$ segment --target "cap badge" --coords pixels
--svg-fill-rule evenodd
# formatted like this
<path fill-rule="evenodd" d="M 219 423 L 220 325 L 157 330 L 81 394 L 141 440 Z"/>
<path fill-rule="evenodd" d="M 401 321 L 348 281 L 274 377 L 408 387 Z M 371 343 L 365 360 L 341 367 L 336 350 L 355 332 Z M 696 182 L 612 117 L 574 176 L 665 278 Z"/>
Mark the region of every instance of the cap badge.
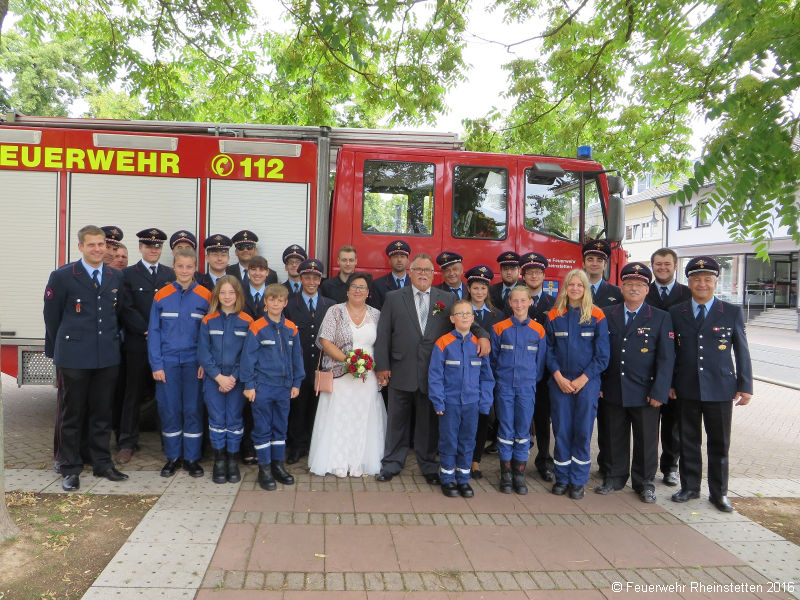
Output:
<path fill-rule="evenodd" d="M 401 248 L 403 244 L 399 241 L 398 241 L 394 244 L 396 248 Z"/>
<path fill-rule="evenodd" d="M 222 237 L 219 235 L 217 235 L 214 237 L 215 241 L 219 242 L 222 241 Z"/>
<path fill-rule="evenodd" d="M 484 267 L 480 267 L 478 272 L 485 273 L 487 269 Z"/>
<path fill-rule="evenodd" d="M 115 228 L 111 230 L 111 233 L 115 235 L 116 235 L 120 232 Z"/>
<path fill-rule="evenodd" d="M 637 264 L 632 267 L 637 273 L 642 269 L 642 266 L 638 264 Z"/>
<path fill-rule="evenodd" d="M 706 263 L 705 262 L 705 261 L 701 259 L 696 263 L 701 267 L 699 268 L 704 268 Z"/>
<path fill-rule="evenodd" d="M 153 229 L 149 232 L 151 236 L 156 236 L 158 234 L 157 230 Z"/>

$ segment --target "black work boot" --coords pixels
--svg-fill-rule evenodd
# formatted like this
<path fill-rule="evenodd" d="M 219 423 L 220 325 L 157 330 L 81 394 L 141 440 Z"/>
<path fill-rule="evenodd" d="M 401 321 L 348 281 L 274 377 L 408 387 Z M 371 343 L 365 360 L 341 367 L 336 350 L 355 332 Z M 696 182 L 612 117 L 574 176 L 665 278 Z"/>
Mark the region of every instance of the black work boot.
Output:
<path fill-rule="evenodd" d="M 239 453 L 228 453 L 227 458 L 226 478 L 229 483 L 236 483 L 242 480 L 238 464 L 239 458 Z"/>
<path fill-rule="evenodd" d="M 267 464 L 259 465 L 258 482 L 261 488 L 268 491 L 276 490 L 277 486 L 271 471 L 271 464 Z"/>
<path fill-rule="evenodd" d="M 528 489 L 526 484 L 525 475 L 526 462 L 514 460 L 512 458 L 511 464 L 513 488 L 516 493 L 520 495 L 524 495 L 528 493 Z"/>
<path fill-rule="evenodd" d="M 212 473 L 212 481 L 217 484 L 221 484 L 225 483 L 227 479 L 226 474 L 226 462 L 227 454 L 225 448 L 221 449 L 214 449 L 214 459 Z"/>
<path fill-rule="evenodd" d="M 272 474 L 277 481 L 281 483 L 286 485 L 290 485 L 294 484 L 294 477 L 286 471 L 283 461 L 273 461 L 271 464 L 271 470 Z"/>
<path fill-rule="evenodd" d="M 500 461 L 500 477 L 499 492 L 506 494 L 510 494 L 512 491 L 512 482 L 511 463 L 507 461 Z"/>

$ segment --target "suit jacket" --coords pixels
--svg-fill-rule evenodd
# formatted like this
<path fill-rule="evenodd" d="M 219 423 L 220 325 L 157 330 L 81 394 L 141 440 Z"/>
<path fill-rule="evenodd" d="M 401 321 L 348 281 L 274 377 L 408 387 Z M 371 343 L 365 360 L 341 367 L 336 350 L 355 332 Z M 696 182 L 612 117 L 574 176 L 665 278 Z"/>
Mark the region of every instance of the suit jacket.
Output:
<path fill-rule="evenodd" d="M 461 282 L 460 286 L 461 290 L 461 299 L 469 300 L 471 298 L 466 283 Z M 452 293 L 450 286 L 445 283 L 442 283 L 435 287 L 437 287 L 442 290 L 448 292 Z"/>
<path fill-rule="evenodd" d="M 336 276 L 324 280 L 319 287 L 319 293 L 326 297 L 335 301 L 335 303 L 342 303 L 347 301 L 347 292 L 348 284 L 342 281 L 337 274 Z"/>
<path fill-rule="evenodd" d="M 45 354 L 52 359 L 56 367 L 74 369 L 98 369 L 120 364 L 120 315 L 125 309 L 123 280 L 121 272 L 105 265 L 97 268 L 102 270 L 101 284 L 97 289 L 80 260 L 65 265 L 52 272 L 45 289 L 43 314 L 45 325 Z"/>
<path fill-rule="evenodd" d="M 533 319 L 545 328 L 548 319 L 547 314 L 553 306 L 555 302 L 555 297 L 543 291 L 542 291 L 535 306 L 532 304 L 528 311 L 529 317 Z"/>
<path fill-rule="evenodd" d="M 123 284 L 126 291 L 126 306 L 129 310 L 125 325 L 126 351 L 147 353 L 147 339 L 144 333 L 148 330 L 151 308 L 155 293 L 162 288 L 175 280 L 175 274 L 172 268 L 159 263 L 155 278 L 142 262 L 138 262 L 122 270 Z"/>
<path fill-rule="evenodd" d="M 624 302 L 605 308 L 609 331 L 611 355 L 609 365 L 602 376 L 603 402 L 626 407 L 647 406 L 648 397 L 667 404 L 671 385 L 675 358 L 674 339 L 670 314 L 643 303 L 632 323 L 626 326 L 626 308 Z"/>
<path fill-rule="evenodd" d="M 669 310 L 674 326 L 676 358 L 673 379 L 673 385 L 679 398 L 698 399 L 702 401 L 731 401 L 737 392 L 752 393 L 753 385 L 752 367 L 741 308 L 723 301 L 715 297 L 713 305 L 699 328 L 693 312 L 691 300 L 672 306 Z"/>
<path fill-rule="evenodd" d="M 618 286 L 611 284 L 604 280 L 602 280 L 598 286 L 593 302 L 597 307 L 602 308 L 625 302 L 624 301 L 620 288 Z"/>
<path fill-rule="evenodd" d="M 318 293 L 315 311 L 313 318 L 301 292 L 290 297 L 287 305 L 284 310 L 284 315 L 297 326 L 299 334 L 306 374 L 306 383 L 313 383 L 320 351 L 316 344 L 317 335 L 327 310 L 336 303 Z"/>
<path fill-rule="evenodd" d="M 375 370 L 392 370 L 389 387 L 403 391 L 428 393 L 428 369 L 433 346 L 437 339 L 454 328 L 449 318 L 450 308 L 455 301 L 455 295 L 434 287 L 430 287 L 430 296 L 429 313 L 424 333 L 420 328 L 413 289 L 410 285 L 401 289 L 388 293 L 385 299 L 378 324 L 375 348 Z M 472 331 L 478 338 L 489 338 L 488 333 L 477 324 L 473 324 Z M 433 315 L 436 304 L 441 302 L 442 308 Z"/>
<path fill-rule="evenodd" d="M 675 304 L 686 301 L 691 300 L 691 293 L 688 287 L 676 281 L 667 297 L 666 302 L 661 300 L 661 293 L 658 284 L 655 282 L 650 284 L 650 288 L 645 301 L 650 305 L 661 310 L 665 311 Z"/>
<path fill-rule="evenodd" d="M 294 295 L 295 295 L 294 287 L 291 282 L 288 279 L 281 284 L 289 291 L 289 295 L 290 297 Z"/>
<path fill-rule="evenodd" d="M 236 276 L 239 280 L 241 284 L 242 281 L 240 263 L 239 265 L 238 261 L 236 264 L 226 266 L 226 274 Z M 273 283 L 278 283 L 277 275 L 274 270 L 270 268 L 267 276 L 265 282 L 265 286 Z"/>
<path fill-rule="evenodd" d="M 506 317 L 511 316 L 512 311 L 507 300 L 503 301 L 502 294 L 504 285 L 503 281 L 490 285 L 490 298 L 494 307 L 501 311 Z M 524 281 L 518 280 L 514 287 L 525 285 Z"/>
<path fill-rule="evenodd" d="M 372 283 L 370 296 L 367 303 L 380 311 L 387 295 L 391 291 L 399 289 L 396 284 L 393 274 L 390 272 L 384 276 L 374 279 Z M 404 281 L 404 289 L 411 285 L 410 275 L 406 274 Z"/>
<path fill-rule="evenodd" d="M 252 317 L 254 321 L 264 316 L 265 312 L 264 305 L 264 298 L 262 297 L 257 306 L 248 286 L 244 290 L 244 305 L 242 310 Z"/>

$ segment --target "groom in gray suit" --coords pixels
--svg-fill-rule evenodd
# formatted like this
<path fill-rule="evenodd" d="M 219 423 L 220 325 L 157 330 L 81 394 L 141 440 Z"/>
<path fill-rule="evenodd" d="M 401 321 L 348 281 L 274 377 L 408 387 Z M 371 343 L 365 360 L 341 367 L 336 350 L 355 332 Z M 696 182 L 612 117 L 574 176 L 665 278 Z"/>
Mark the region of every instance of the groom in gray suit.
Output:
<path fill-rule="evenodd" d="M 410 270 L 411 285 L 388 293 L 381 310 L 375 346 L 376 375 L 381 385 L 389 385 L 387 431 L 381 473 L 375 477 L 379 481 L 389 481 L 403 469 L 410 444 L 411 414 L 415 411 L 414 446 L 420 470 L 429 484 L 436 485 L 440 483 L 436 458 L 438 439 L 438 421 L 428 397 L 428 372 L 433 343 L 453 328 L 449 318 L 451 306 L 456 298 L 454 294 L 432 287 L 434 269 L 432 259 L 427 254 L 419 254 L 412 260 Z M 473 325 L 472 331 L 479 339 L 480 356 L 484 356 L 490 351 L 489 336 L 480 326 Z"/>

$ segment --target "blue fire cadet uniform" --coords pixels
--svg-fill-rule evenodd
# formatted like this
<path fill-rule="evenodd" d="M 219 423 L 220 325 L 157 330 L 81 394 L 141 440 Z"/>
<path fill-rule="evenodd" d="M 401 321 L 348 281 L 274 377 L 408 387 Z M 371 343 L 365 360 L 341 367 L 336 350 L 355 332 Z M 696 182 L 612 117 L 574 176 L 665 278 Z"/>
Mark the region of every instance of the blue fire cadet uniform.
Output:
<path fill-rule="evenodd" d="M 601 374 L 608 366 L 610 350 L 608 328 L 604 313 L 598 307 L 593 307 L 590 320 L 580 324 L 581 313 L 579 307 L 569 307 L 559 312 L 555 307 L 548 313 L 547 332 L 547 367 L 550 373 L 558 371 L 570 381 L 584 374 L 590 379 L 577 394 L 563 393 L 552 376 L 549 382 L 553 430 L 555 439 L 554 460 L 556 482 L 552 491 L 558 495 L 566 493 L 569 485 L 570 497 L 577 500 L 583 497 L 585 485 L 589 477 L 591 461 L 590 453 L 592 432 L 597 410 L 601 381 Z"/>
<path fill-rule="evenodd" d="M 197 376 L 198 368 L 197 350 L 200 325 L 209 308 L 210 291 L 194 282 L 185 290 L 175 281 L 156 292 L 151 309 L 148 333 L 148 347 L 149 361 L 153 371 L 165 370 L 166 382 L 156 382 L 156 395 L 162 430 L 163 448 L 168 461 L 162 470 L 162 476 L 170 477 L 180 465 L 181 456 L 186 462 L 185 467 L 193 477 L 200 477 L 204 472 L 197 462 L 201 457 L 203 427 L 200 382 Z"/>
<path fill-rule="evenodd" d="M 435 262 L 439 265 L 440 270 L 456 263 L 462 263 L 463 257 L 459 254 L 455 252 L 445 251 L 436 256 Z M 437 286 L 441 289 L 452 293 L 459 299 L 470 299 L 470 297 L 467 285 L 463 282 L 459 282 L 459 286 L 455 288 L 451 288 L 446 282 L 443 282 Z"/>
<path fill-rule="evenodd" d="M 295 258 L 304 261 L 308 259 L 306 251 L 300 246 L 296 244 L 292 244 L 285 249 L 282 254 L 282 260 L 285 266 L 289 259 Z M 289 292 L 290 297 L 295 294 L 301 292 L 301 283 L 298 281 L 292 281 L 288 278 L 283 284 Z"/>
<path fill-rule="evenodd" d="M 536 386 L 543 373 L 546 353 L 545 330 L 540 324 L 529 318 L 519 321 L 514 315 L 495 324 L 491 331 L 491 360 L 497 383 L 495 394 L 495 409 L 498 419 L 498 452 L 501 469 L 500 492 L 511 493 L 512 487 L 519 495 L 528 493 L 524 474 L 530 447 L 530 429 L 535 404 Z"/>
<path fill-rule="evenodd" d="M 490 286 L 490 298 L 494 307 L 506 316 L 511 316 L 512 312 L 508 302 L 508 297 L 510 290 L 517 286 L 524 285 L 523 281 L 519 280 L 508 287 L 503 280 Z M 520 256 L 516 252 L 508 250 L 500 254 L 496 259 L 501 270 L 505 266 L 519 266 Z"/>
<path fill-rule="evenodd" d="M 633 311 L 624 303 L 605 308 L 610 339 L 611 359 L 602 377 L 602 397 L 599 401 L 608 415 L 604 425 L 598 424 L 598 439 L 603 438 L 609 455 L 609 470 L 602 485 L 594 490 L 601 495 L 624 488 L 630 474 L 633 489 L 644 503 L 656 502 L 654 479 L 658 464 L 658 440 L 660 408 L 649 403 L 648 398 L 664 404 L 668 403 L 674 363 L 674 337 L 670 315 L 643 302 Z M 621 281 L 636 280 L 649 284 L 651 277 L 651 270 L 642 263 L 634 262 L 626 265 L 621 272 Z M 633 435 L 633 462 L 631 463 L 631 431 Z"/>
<path fill-rule="evenodd" d="M 209 418 L 209 437 L 215 456 L 212 480 L 216 483 L 237 482 L 241 479 L 238 467 L 238 455 L 244 428 L 242 413 L 245 401 L 239 370 L 241 354 L 248 331 L 253 319 L 245 312 L 226 314 L 220 310 L 206 315 L 201 322 L 197 355 L 199 364 L 204 368 L 203 394 Z M 237 384 L 228 392 L 221 392 L 215 378 L 220 375 L 233 376 Z"/>
<path fill-rule="evenodd" d="M 450 497 L 462 496 L 471 498 L 474 493 L 469 484 L 471 463 L 474 447 L 479 414 L 488 414 L 492 403 L 494 380 L 488 357 L 478 357 L 477 337 L 470 333 L 465 336 L 454 330 L 438 339 L 433 346 L 428 375 L 428 393 L 435 412 L 443 411 L 439 418 L 440 479 L 443 493 Z"/>
<path fill-rule="evenodd" d="M 721 511 L 730 512 L 732 508 L 727 498 L 728 474 L 728 453 L 730 440 L 733 399 L 740 393 L 752 394 L 753 386 L 752 367 L 741 308 L 714 297 L 702 306 L 693 299 L 670 307 L 675 334 L 676 356 L 673 383 L 678 402 L 681 452 L 679 465 L 681 490 L 672 496 L 672 501 L 683 502 L 699 497 L 702 475 L 701 422 L 705 427 L 707 441 L 708 481 L 711 502 Z M 687 277 L 701 273 L 719 274 L 719 265 L 712 257 L 702 256 L 690 260 L 685 269 Z"/>
<path fill-rule="evenodd" d="M 387 293 L 407 286 L 411 284 L 410 276 L 406 273 L 405 277 L 398 281 L 391 271 L 384 276 L 374 279 L 371 286 L 371 292 L 367 303 L 377 309 L 381 309 Z M 403 254 L 408 257 L 411 251 L 409 244 L 402 240 L 395 240 L 388 244 L 385 250 L 385 254 L 389 257 L 395 254 Z"/>
<path fill-rule="evenodd" d="M 203 245 L 206 255 L 213 252 L 224 252 L 228 255 L 232 242 L 227 236 L 220 234 L 212 234 L 204 240 Z M 209 273 L 200 274 L 197 278 L 198 283 L 212 292 L 219 277 Z"/>
<path fill-rule="evenodd" d="M 245 343 L 240 364 L 240 376 L 245 390 L 255 389 L 256 395 L 252 406 L 254 425 L 252 436 L 256 451 L 259 467 L 259 483 L 266 489 L 275 489 L 275 479 L 287 485 L 294 484 L 294 479 L 285 469 L 284 465 L 291 387 L 299 388 L 305 376 L 302 352 L 297 326 L 283 316 L 280 322 L 274 322 L 266 315 L 251 324 Z"/>

